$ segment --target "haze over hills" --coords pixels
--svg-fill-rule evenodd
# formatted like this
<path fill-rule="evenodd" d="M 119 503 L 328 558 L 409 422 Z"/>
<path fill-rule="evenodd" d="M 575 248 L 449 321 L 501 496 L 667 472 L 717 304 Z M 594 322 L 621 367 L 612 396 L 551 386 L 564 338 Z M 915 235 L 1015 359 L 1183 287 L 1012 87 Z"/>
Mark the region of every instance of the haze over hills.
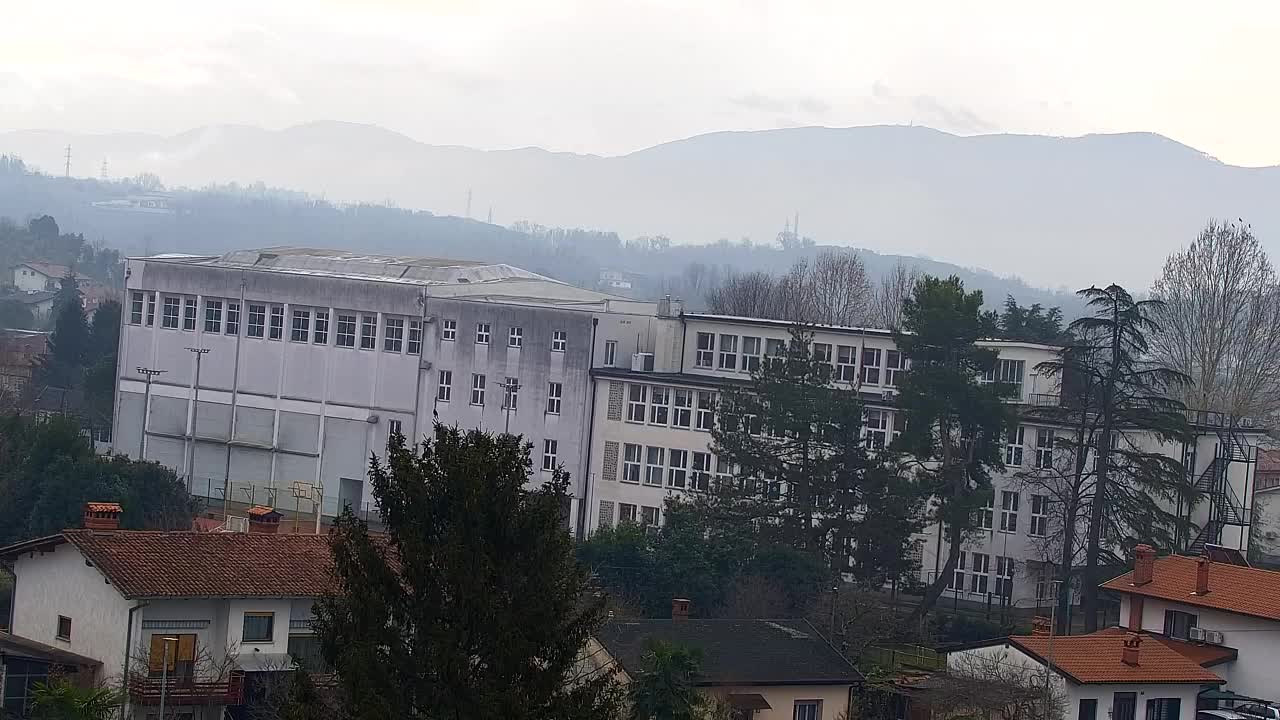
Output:
<path fill-rule="evenodd" d="M 1076 138 L 1006 135 L 960 137 L 921 127 L 808 128 L 701 135 L 613 158 L 528 149 L 489 151 L 425 144 L 379 127 L 321 121 L 273 132 L 247 126 L 211 126 L 169 137 L 142 134 L 72 135 L 47 130 L 0 133 L 0 153 L 14 153 L 47 172 L 61 173 L 66 144 L 73 145 L 73 174 L 94 175 L 105 158 L 112 177 L 155 172 L 170 186 L 234 182 L 293 188 L 340 202 L 367 201 L 463 215 L 471 191 L 471 215 L 506 225 L 522 219 L 550 226 L 601 228 L 623 236 L 666 235 L 676 243 L 710 243 L 719 239 L 769 241 L 798 210 L 802 234 L 825 244 L 853 245 L 885 253 L 920 255 L 1025 278 L 1034 284 L 1070 288 L 1117 281 L 1138 289 L 1149 284 L 1168 252 L 1191 241 L 1208 217 L 1245 218 L 1269 247 L 1280 248 L 1280 167 L 1246 168 L 1226 165 L 1192 148 L 1154 134 L 1093 135 Z"/>

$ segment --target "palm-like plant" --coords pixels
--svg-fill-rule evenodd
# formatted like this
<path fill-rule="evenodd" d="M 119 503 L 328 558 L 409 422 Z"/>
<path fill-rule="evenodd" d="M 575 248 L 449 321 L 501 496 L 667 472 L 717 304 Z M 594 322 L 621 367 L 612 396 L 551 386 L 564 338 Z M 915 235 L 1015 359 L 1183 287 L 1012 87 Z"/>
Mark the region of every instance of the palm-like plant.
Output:
<path fill-rule="evenodd" d="M 96 687 L 78 687 L 63 677 L 47 683 L 38 684 L 32 690 L 33 717 L 39 720 L 106 720 L 114 715 L 123 702 L 120 693 L 111 689 Z"/>
<path fill-rule="evenodd" d="M 632 720 L 700 720 L 704 715 L 705 697 L 693 686 L 700 669 L 701 655 L 700 650 L 678 647 L 663 641 L 649 641 L 646 645 L 643 670 L 630 687 Z"/>

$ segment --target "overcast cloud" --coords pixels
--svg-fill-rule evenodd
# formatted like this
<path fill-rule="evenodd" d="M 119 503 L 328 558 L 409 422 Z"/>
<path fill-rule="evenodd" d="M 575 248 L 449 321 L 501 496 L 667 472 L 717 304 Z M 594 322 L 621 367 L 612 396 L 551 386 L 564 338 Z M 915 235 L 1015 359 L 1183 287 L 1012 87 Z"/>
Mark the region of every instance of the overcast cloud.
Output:
<path fill-rule="evenodd" d="M 137 0 L 0 0 L 0 130 L 31 128 L 174 133 L 207 124 L 240 123 L 275 128 L 323 118 L 378 124 L 430 143 L 496 148 L 535 145 L 563 151 L 616 154 L 707 131 L 811 125 L 922 124 L 958 133 L 1019 132 L 1068 135 L 1135 130 L 1156 131 L 1239 165 L 1280 164 L 1280 94 L 1273 90 L 1280 68 L 1280 3 L 1269 0 L 1213 3 L 1147 0 L 1063 3 L 923 1 L 901 3 L 810 0 L 633 0 L 225 0 L 215 3 Z"/>

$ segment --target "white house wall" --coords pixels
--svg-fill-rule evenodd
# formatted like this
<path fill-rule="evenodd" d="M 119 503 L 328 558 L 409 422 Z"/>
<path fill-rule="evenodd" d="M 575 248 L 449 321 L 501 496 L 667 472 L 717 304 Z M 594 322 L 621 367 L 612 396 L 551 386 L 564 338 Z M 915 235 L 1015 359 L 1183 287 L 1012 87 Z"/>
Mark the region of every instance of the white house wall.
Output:
<path fill-rule="evenodd" d="M 709 694 L 724 700 L 731 694 L 760 694 L 772 709 L 755 711 L 754 720 L 793 720 L 795 703 L 816 700 L 820 702 L 819 716 L 815 720 L 835 720 L 848 717 L 850 685 L 753 685 L 749 686 L 719 686 L 704 690 Z"/>

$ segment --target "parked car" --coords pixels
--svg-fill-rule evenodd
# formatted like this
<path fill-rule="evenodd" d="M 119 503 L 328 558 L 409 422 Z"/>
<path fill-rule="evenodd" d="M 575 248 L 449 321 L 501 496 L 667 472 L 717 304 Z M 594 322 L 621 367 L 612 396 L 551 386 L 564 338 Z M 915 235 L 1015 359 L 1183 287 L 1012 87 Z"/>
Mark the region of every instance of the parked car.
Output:
<path fill-rule="evenodd" d="M 1233 710 L 1242 714 L 1257 718 L 1265 718 L 1268 720 L 1280 720 L 1280 708 L 1262 703 L 1247 703 L 1236 706 Z"/>
<path fill-rule="evenodd" d="M 1234 710 L 1220 709 L 1222 710 L 1199 710 L 1196 715 L 1196 720 L 1257 720 L 1251 716 L 1244 715 Z"/>

